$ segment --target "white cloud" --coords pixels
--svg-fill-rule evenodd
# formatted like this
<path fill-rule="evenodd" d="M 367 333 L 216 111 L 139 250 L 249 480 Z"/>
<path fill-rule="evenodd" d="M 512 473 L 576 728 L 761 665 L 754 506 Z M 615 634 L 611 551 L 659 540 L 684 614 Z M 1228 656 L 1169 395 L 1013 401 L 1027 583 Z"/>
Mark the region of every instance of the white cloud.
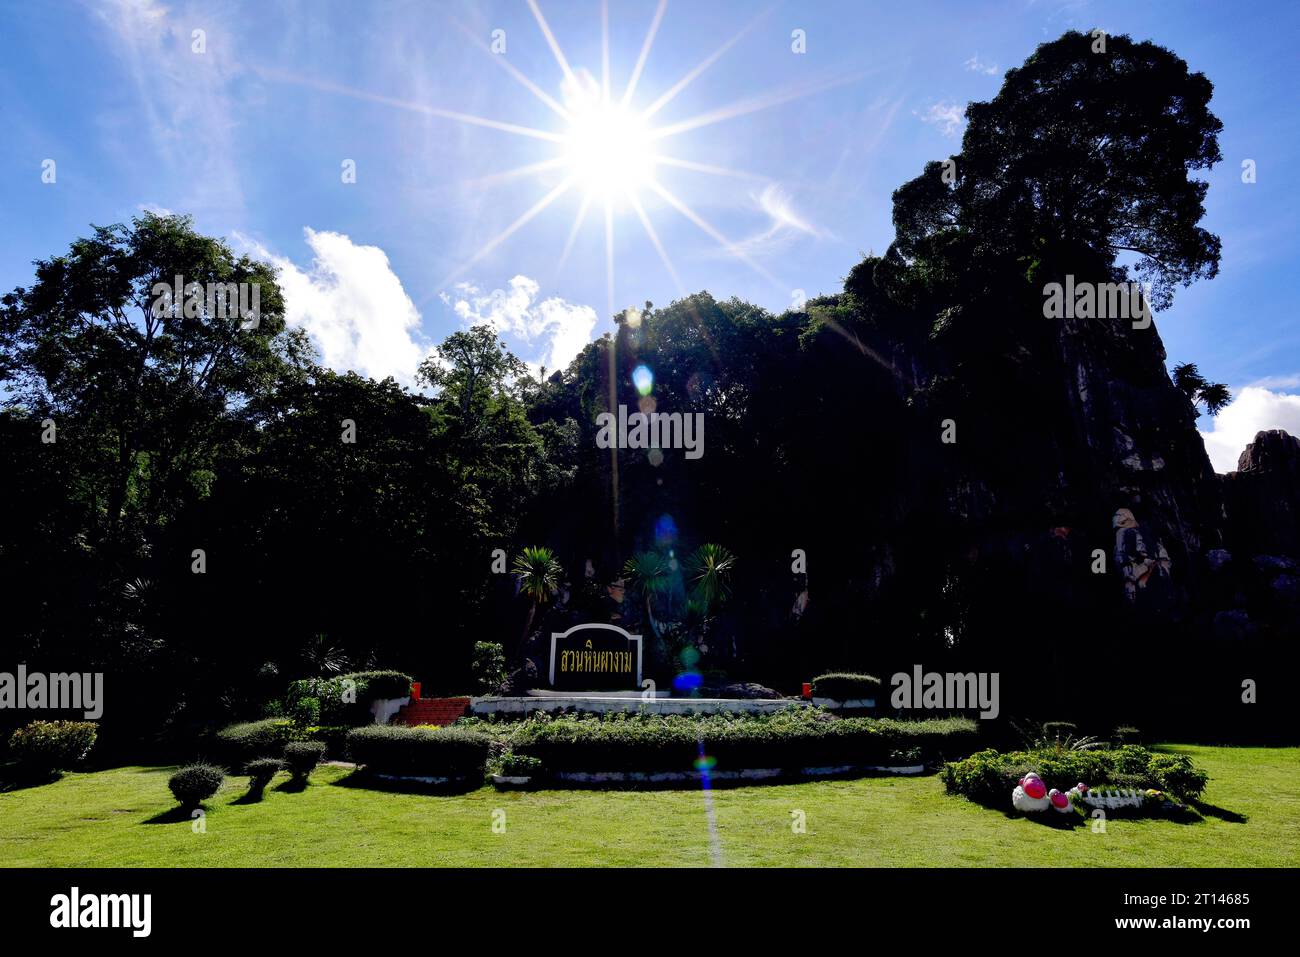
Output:
<path fill-rule="evenodd" d="M 964 107 L 944 101 L 940 101 L 933 104 L 923 113 L 919 114 L 921 121 L 936 126 L 944 136 L 953 136 L 959 131 L 964 123 Z"/>
<path fill-rule="evenodd" d="M 987 63 L 979 59 L 978 54 L 965 61 L 965 65 L 967 70 L 993 76 L 998 74 L 999 70 L 997 63 Z"/>
<path fill-rule="evenodd" d="M 730 255 L 740 252 L 746 255 L 769 253 L 788 244 L 789 240 L 800 234 L 821 238 L 827 235 L 825 231 L 807 221 L 796 211 L 788 194 L 776 183 L 769 183 L 760 194 L 751 196 L 771 221 L 767 228 L 726 248 L 725 252 Z"/>
<path fill-rule="evenodd" d="M 422 318 L 380 247 L 357 245 L 345 234 L 304 228 L 304 236 L 315 257 L 309 270 L 304 271 L 288 259 L 268 252 L 265 248 L 236 237 L 253 248 L 257 255 L 277 266 L 289 326 L 305 328 L 320 352 L 325 365 L 340 371 L 353 370 L 376 379 L 392 376 L 405 385 L 413 385 L 416 368 L 430 350 L 416 341 Z"/>
<path fill-rule="evenodd" d="M 1219 412 L 1213 421 L 1213 431 L 1200 433 L 1213 466 L 1217 472 L 1235 471 L 1240 454 L 1260 430 L 1283 429 L 1293 435 L 1300 436 L 1300 395 L 1278 392 L 1252 384 L 1241 389 L 1230 404 Z M 1281 381 L 1293 381 L 1294 376 Z"/>
<path fill-rule="evenodd" d="M 542 365 L 551 370 L 565 368 L 591 339 L 598 317 L 593 307 L 571 303 L 557 296 L 536 302 L 541 287 L 534 279 L 516 274 L 503 289 L 499 288 L 486 293 L 470 283 L 460 282 L 453 287 L 455 295 L 443 295 L 444 302 L 450 302 L 455 313 L 467 325 L 489 323 L 502 334 L 517 337 L 531 348 L 538 338 L 546 340 L 541 353 L 523 357 L 535 370 Z"/>

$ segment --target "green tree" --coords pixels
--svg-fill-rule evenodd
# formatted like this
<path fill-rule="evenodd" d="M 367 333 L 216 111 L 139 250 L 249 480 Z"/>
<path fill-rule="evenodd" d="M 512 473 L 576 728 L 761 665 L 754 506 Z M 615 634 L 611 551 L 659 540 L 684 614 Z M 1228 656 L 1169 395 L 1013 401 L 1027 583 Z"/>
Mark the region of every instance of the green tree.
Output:
<path fill-rule="evenodd" d="M 478 413 L 484 412 L 494 394 L 513 389 L 517 380 L 528 371 L 523 362 L 512 354 L 490 325 L 483 324 L 450 334 L 418 368 L 417 381 L 434 388 L 455 410 L 463 426 L 470 432 Z"/>
<path fill-rule="evenodd" d="M 1208 182 L 1188 176 L 1221 160 L 1217 137 L 1223 125 L 1207 108 L 1214 87 L 1203 74 L 1190 72 L 1184 61 L 1163 47 L 1124 36 L 1108 36 L 1105 52 L 1093 52 L 1092 37 L 1073 31 L 1039 47 L 1021 67 L 1008 70 L 1000 91 L 991 101 L 971 103 L 966 112 L 968 123 L 952 175 L 945 180 L 943 163 L 929 163 L 922 175 L 894 193 L 895 252 L 907 261 L 924 260 L 942 273 L 954 254 L 978 257 L 991 254 L 1035 257 L 1052 264 L 1078 263 L 1081 251 L 1108 265 L 1122 252 L 1137 256 L 1136 273 L 1152 283 L 1152 301 L 1161 308 L 1169 304 L 1173 286 L 1217 275 L 1220 239 L 1198 226 Z"/>
<path fill-rule="evenodd" d="M 1172 373 L 1172 378 L 1175 385 L 1194 405 L 1199 402 L 1204 404 L 1207 414 L 1214 416 L 1232 401 L 1232 395 L 1226 384 L 1209 382 L 1200 372 L 1195 363 L 1182 363 L 1174 366 Z"/>
<path fill-rule="evenodd" d="M 272 266 L 234 255 L 223 242 L 196 233 L 189 217 L 144 215 L 123 226 L 96 227 L 91 237 L 76 240 L 65 255 L 37 261 L 35 283 L 0 298 L 0 379 L 6 387 L 5 405 L 63 424 L 85 454 L 78 465 L 97 518 L 96 537 L 116 535 L 133 525 L 142 536 L 174 514 L 186 499 L 206 494 L 217 453 L 245 426 L 249 404 L 307 366 L 311 355 L 303 333 L 286 330 L 282 299 Z M 158 288 L 171 288 L 179 275 L 185 289 L 247 284 L 257 288 L 258 316 L 233 315 L 228 301 L 185 292 L 182 301 L 163 300 Z"/>

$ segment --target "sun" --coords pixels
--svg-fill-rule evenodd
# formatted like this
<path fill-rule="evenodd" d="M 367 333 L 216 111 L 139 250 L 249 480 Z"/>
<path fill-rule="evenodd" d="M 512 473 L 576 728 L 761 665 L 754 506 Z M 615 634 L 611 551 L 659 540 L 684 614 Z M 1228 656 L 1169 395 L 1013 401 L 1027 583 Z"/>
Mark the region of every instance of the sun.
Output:
<path fill-rule="evenodd" d="M 266 77 L 554 144 L 552 157 L 494 174 L 477 181 L 484 185 L 524 176 L 562 171 L 561 181 L 438 283 L 436 290 L 444 289 L 571 190 L 584 194 L 557 263 L 557 272 L 564 264 L 592 208 L 602 211 L 604 237 L 607 309 L 613 313 L 615 292 L 615 213 L 633 213 L 681 295 L 687 293 L 641 199 L 652 197 L 691 222 L 726 251 L 779 289 L 790 288 L 715 228 L 657 177 L 661 167 L 712 175 L 770 182 L 768 177 L 669 155 L 663 148 L 666 142 L 707 126 L 778 105 L 852 80 L 844 77 L 759 94 L 701 114 L 665 124 L 651 123 L 660 112 L 767 15 L 761 13 L 644 108 L 634 108 L 638 85 L 667 6 L 667 0 L 659 0 L 621 97 L 611 92 L 608 0 L 600 2 L 601 61 L 598 80 L 587 70 L 571 66 L 535 0 L 525 0 L 562 74 L 559 102 L 465 25 L 456 23 L 462 33 L 556 116 L 560 122 L 551 130 L 475 115 L 422 102 L 412 102 L 266 68 L 256 71 Z"/>
<path fill-rule="evenodd" d="M 634 196 L 653 182 L 655 165 L 649 125 L 635 112 L 600 97 L 591 97 L 570 108 L 568 127 L 564 135 L 563 156 L 575 186 L 585 191 L 588 198 L 609 202 L 619 202 Z"/>

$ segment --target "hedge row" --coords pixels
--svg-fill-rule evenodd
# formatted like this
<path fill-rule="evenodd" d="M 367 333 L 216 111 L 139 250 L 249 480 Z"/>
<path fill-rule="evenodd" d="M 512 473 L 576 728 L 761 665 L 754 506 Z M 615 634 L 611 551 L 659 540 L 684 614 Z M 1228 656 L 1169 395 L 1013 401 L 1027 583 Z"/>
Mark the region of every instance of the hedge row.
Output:
<path fill-rule="evenodd" d="M 483 775 L 492 738 L 479 731 L 450 727 L 413 727 L 393 725 L 373 725 L 351 730 L 346 737 L 347 748 L 353 760 L 369 772 L 397 775 L 451 777 Z"/>
<path fill-rule="evenodd" d="M 913 764 L 938 758 L 968 755 L 976 743 L 976 723 L 967 718 L 942 718 L 917 721 L 864 718 L 835 718 L 816 709 L 793 708 L 763 716 L 722 715 L 702 717 L 635 715 L 568 717 L 523 722 L 511 733 L 509 742 L 513 755 L 534 759 L 547 771 L 631 771 L 654 772 L 692 769 L 701 755 L 714 761 L 717 770 L 769 768 L 794 769 L 813 766 Z"/>
<path fill-rule="evenodd" d="M 1186 799 L 1194 799 L 1203 792 L 1209 777 L 1195 767 L 1187 756 L 1151 752 L 1138 745 L 1126 745 L 1117 749 L 1076 751 L 1053 748 L 1022 752 L 1002 753 L 991 749 L 978 752 L 962 760 L 946 764 L 940 771 L 946 790 L 982 803 L 999 806 L 1008 802 L 1020 778 L 1030 771 L 1036 772 L 1048 787 L 1066 792 L 1080 782 L 1094 788 L 1105 786 L 1156 788 Z"/>

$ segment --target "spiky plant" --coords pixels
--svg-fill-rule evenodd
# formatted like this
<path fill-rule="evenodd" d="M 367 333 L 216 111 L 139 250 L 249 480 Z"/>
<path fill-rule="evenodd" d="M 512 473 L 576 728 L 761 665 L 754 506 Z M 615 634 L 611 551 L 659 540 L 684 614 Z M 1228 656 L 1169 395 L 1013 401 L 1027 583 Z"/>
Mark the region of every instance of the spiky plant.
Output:
<path fill-rule="evenodd" d="M 521 647 L 530 632 L 538 607 L 551 599 L 557 591 L 563 570 L 553 551 L 545 546 L 526 546 L 514 560 L 512 570 L 520 585 L 520 592 L 530 600 L 529 612 L 520 641 Z"/>
<path fill-rule="evenodd" d="M 702 609 L 705 615 L 712 614 L 731 594 L 730 578 L 737 562 L 736 556 L 723 546 L 713 543 L 701 544 L 686 561 L 685 566 L 691 597 Z"/>
<path fill-rule="evenodd" d="M 623 574 L 629 588 L 643 600 L 648 625 L 655 636 L 659 637 L 659 630 L 653 614 L 653 597 L 666 591 L 671 581 L 671 568 L 667 559 L 655 552 L 638 552 L 627 560 L 623 568 Z"/>

